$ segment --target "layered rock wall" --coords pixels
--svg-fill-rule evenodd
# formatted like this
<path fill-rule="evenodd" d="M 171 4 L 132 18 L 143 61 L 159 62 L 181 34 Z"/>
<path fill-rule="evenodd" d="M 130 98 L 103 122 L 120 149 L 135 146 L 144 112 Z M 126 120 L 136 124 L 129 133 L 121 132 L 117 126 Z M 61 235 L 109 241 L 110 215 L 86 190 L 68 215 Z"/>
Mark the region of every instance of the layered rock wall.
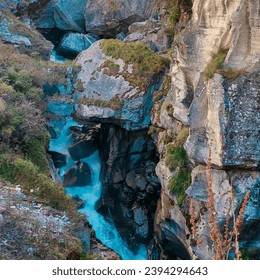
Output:
<path fill-rule="evenodd" d="M 244 216 L 244 228 L 240 236 L 242 249 L 259 249 L 258 235 L 252 236 L 252 231 L 259 218 L 259 166 L 260 150 L 259 141 L 260 137 L 259 130 L 259 63 L 260 51 L 259 36 L 260 32 L 259 19 L 259 1 L 214 1 L 210 0 L 200 1 L 194 0 L 191 20 L 182 32 L 176 36 L 176 44 L 174 48 L 176 60 L 171 69 L 172 87 L 162 104 L 160 108 L 172 107 L 172 126 L 165 118 L 166 113 L 161 111 L 153 120 L 154 124 L 167 129 L 168 135 L 172 135 L 174 140 L 176 136 L 176 128 L 179 122 L 190 127 L 189 137 L 184 145 L 188 155 L 189 161 L 193 166 L 191 187 L 186 191 L 187 197 L 182 207 L 183 216 L 187 218 L 186 224 L 189 225 L 189 204 L 190 198 L 195 198 L 196 227 L 203 241 L 200 246 L 190 243 L 196 256 L 202 259 L 214 258 L 212 247 L 213 243 L 210 237 L 211 226 L 208 222 L 208 216 L 209 212 L 207 207 L 208 197 L 207 193 L 208 185 L 206 177 L 206 166 L 210 149 L 213 181 L 212 185 L 219 228 L 223 226 L 228 212 L 232 208 L 237 215 L 247 191 L 252 192 Z M 221 51 L 225 52 L 224 62 L 215 69 L 213 75 L 209 77 L 205 74 L 211 65 L 213 54 L 218 55 Z M 158 145 L 161 152 L 161 160 L 158 166 L 157 171 L 159 178 L 167 184 L 173 173 L 165 180 L 165 175 L 170 170 L 166 171 L 159 166 L 165 166 L 165 150 Z M 173 211 L 175 207 L 175 199 L 168 190 L 163 189 L 159 209 L 163 208 L 166 195 L 173 205 L 168 207 Z M 157 213 L 157 224 L 161 223 L 169 217 L 161 211 Z M 181 217 L 177 215 L 170 218 L 173 222 L 181 223 Z M 192 239 L 187 238 L 185 242 L 187 247 Z M 174 233 L 174 226 L 170 232 Z M 231 206 L 230 200 L 234 201 Z"/>

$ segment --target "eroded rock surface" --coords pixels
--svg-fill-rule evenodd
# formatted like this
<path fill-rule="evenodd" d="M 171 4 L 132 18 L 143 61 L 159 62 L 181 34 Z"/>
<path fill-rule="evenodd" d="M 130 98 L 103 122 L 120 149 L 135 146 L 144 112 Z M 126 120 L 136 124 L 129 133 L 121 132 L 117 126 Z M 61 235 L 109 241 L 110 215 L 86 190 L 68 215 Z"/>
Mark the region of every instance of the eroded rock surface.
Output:
<path fill-rule="evenodd" d="M 141 1 L 139 0 L 116 0 L 118 1 L 113 0 L 109 1 L 103 0 L 89 0 L 86 7 L 85 16 L 86 31 L 94 34 L 101 35 L 107 37 L 112 37 L 121 32 L 126 32 L 128 27 L 131 23 L 144 20 L 148 18 L 151 14 L 153 8 L 154 0 Z"/>

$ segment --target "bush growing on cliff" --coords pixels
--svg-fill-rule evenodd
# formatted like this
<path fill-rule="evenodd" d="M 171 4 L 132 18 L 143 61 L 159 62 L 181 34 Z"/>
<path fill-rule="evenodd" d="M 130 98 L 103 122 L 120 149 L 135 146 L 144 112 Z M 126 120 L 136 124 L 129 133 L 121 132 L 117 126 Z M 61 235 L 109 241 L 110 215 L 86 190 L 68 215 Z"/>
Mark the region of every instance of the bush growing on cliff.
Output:
<path fill-rule="evenodd" d="M 177 170 L 177 174 L 174 175 L 169 182 L 168 187 L 171 191 L 175 194 L 178 206 L 181 207 L 183 200 L 185 196 L 185 191 L 189 185 L 191 180 L 191 176 L 188 167 L 188 157 L 183 145 L 187 138 L 189 134 L 189 128 L 183 127 L 182 129 L 176 137 L 173 144 L 168 145 L 168 148 L 166 152 L 165 165 L 172 171 Z"/>
<path fill-rule="evenodd" d="M 225 60 L 226 56 L 228 52 L 228 49 L 221 49 L 216 53 L 212 54 L 212 58 L 211 60 L 208 64 L 206 68 L 204 73 L 205 75 L 206 80 L 207 80 L 211 79 L 216 72 L 223 64 Z"/>
<path fill-rule="evenodd" d="M 186 189 L 187 189 L 191 182 L 191 176 L 190 172 L 185 169 L 181 169 L 176 175 L 172 177 L 169 183 L 169 188 L 176 196 L 177 203 L 180 208 L 184 199 Z"/>
<path fill-rule="evenodd" d="M 183 145 L 187 138 L 189 134 L 189 128 L 185 127 L 182 128 L 182 129 L 176 137 L 173 144 L 168 145 L 166 153 L 166 157 L 165 162 L 170 171 L 174 171 L 177 167 L 186 167 L 188 158 L 187 154 L 183 146 Z"/>
<path fill-rule="evenodd" d="M 167 21 L 167 25 L 166 26 L 165 31 L 168 35 L 173 36 L 175 35 L 175 26 L 178 21 L 179 21 L 180 15 L 180 5 L 178 0 L 173 0 L 171 3 L 172 6 L 169 9 L 169 16 Z"/>

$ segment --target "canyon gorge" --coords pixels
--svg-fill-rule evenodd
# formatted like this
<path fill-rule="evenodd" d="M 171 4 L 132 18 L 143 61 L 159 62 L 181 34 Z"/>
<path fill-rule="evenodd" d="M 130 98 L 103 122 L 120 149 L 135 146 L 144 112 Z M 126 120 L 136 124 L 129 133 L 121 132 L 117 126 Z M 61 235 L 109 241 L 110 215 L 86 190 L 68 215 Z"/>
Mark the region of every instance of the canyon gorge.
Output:
<path fill-rule="evenodd" d="M 165 260 L 216 259 L 260 259 L 260 31 L 260 0 L 145 0 L 0 0 L 0 259 L 132 259 Z"/>

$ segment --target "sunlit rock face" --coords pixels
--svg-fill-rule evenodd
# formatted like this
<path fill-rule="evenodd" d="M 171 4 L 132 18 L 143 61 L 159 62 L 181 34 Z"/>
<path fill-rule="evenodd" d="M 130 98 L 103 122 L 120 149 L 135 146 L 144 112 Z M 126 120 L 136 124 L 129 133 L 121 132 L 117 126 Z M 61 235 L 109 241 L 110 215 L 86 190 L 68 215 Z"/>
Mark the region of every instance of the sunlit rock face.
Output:
<path fill-rule="evenodd" d="M 260 156 L 259 131 L 259 79 L 260 36 L 259 21 L 259 1 L 219 1 L 207 0 L 201 1 L 193 0 L 192 15 L 190 21 L 175 39 L 176 43 L 174 50 L 176 60 L 171 69 L 171 87 L 160 108 L 160 112 L 153 119 L 153 123 L 166 129 L 167 133 L 175 140 L 180 124 L 190 127 L 189 136 L 184 146 L 189 158 L 190 168 L 192 172 L 192 182 L 186 193 L 186 199 L 181 209 L 182 215 L 169 216 L 176 209 L 175 194 L 167 188 L 170 178 L 175 176 L 165 165 L 165 150 L 160 143 L 157 144 L 160 154 L 160 161 L 156 168 L 157 174 L 162 184 L 161 200 L 158 204 L 156 215 L 157 228 L 156 233 L 161 233 L 164 229 L 160 225 L 168 218 L 179 225 L 187 235 L 182 241 L 186 248 L 190 248 L 189 252 L 194 258 L 209 259 L 214 257 L 210 235 L 211 226 L 209 222 L 207 204 L 208 200 L 207 191 L 206 166 L 210 149 L 213 180 L 213 188 L 219 227 L 223 226 L 230 199 L 233 197 L 236 216 L 242 201 L 248 189 L 251 193 L 244 217 L 244 227 L 241 233 L 241 249 L 250 251 L 255 246 L 259 258 L 259 234 L 252 235 L 254 230 L 258 231 L 259 215 L 259 160 Z M 189 221 L 182 223 L 183 218 L 189 214 L 189 204 L 192 198 L 196 200 L 197 227 L 203 240 L 201 247 L 191 243 Z M 205 70 L 212 60 L 212 54 L 217 54 L 223 49 L 227 52 L 222 66 L 213 73 L 212 77 L 206 77 Z M 164 108 L 172 108 L 172 114 L 170 118 Z M 164 241 L 164 235 L 157 234 L 162 245 Z M 175 235 L 175 229 L 173 225 L 167 228 Z M 254 240 L 248 243 L 248 249 L 245 240 Z M 167 245 L 163 245 L 164 253 L 167 249 Z M 165 257 L 170 256 L 168 251 Z M 237 74 L 232 76 L 227 74 Z"/>

